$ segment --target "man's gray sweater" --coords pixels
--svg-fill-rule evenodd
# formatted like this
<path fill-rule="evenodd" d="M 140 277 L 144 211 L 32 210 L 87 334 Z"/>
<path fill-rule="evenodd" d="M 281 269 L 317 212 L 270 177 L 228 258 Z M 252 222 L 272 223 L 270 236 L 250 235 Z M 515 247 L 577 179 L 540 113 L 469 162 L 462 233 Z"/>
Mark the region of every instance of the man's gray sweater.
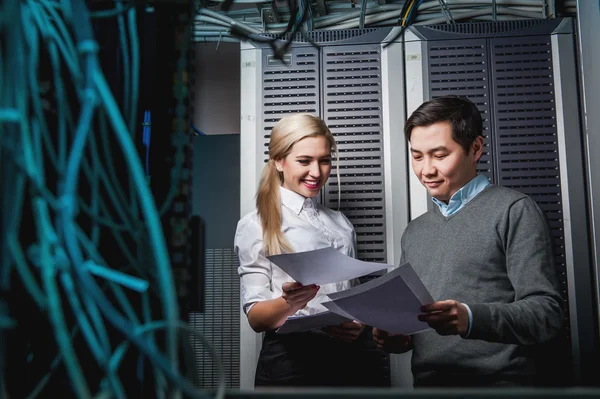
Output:
<path fill-rule="evenodd" d="M 560 332 L 564 320 L 553 255 L 551 234 L 543 212 L 531 198 L 514 190 L 493 185 L 481 193 L 456 214 L 445 218 L 436 206 L 409 224 L 402 238 L 402 261 L 410 263 L 436 301 L 453 299 L 468 305 L 472 311 L 472 327 L 468 337 L 442 336 L 431 330 L 413 336 L 412 368 L 416 386 L 451 385 L 455 386 L 521 383 L 527 384 L 536 371 L 530 350 L 532 345 L 549 341 Z"/>

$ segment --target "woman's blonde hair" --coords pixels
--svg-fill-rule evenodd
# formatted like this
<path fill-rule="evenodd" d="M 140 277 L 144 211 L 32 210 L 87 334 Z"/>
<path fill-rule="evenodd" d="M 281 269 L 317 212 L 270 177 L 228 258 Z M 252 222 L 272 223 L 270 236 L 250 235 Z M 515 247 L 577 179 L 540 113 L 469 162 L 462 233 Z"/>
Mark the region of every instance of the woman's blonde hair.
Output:
<path fill-rule="evenodd" d="M 282 221 L 280 197 L 280 186 L 283 182 L 283 173 L 277 170 L 275 162 L 284 158 L 289 154 L 296 143 L 307 137 L 325 137 L 331 148 L 332 156 L 337 156 L 337 146 L 334 138 L 328 127 L 319 117 L 304 113 L 299 113 L 286 116 L 279 120 L 272 130 L 269 146 L 269 159 L 263 170 L 256 198 L 256 204 L 262 227 L 264 248 L 267 255 L 273 255 L 294 251 L 282 232 L 281 225 Z M 336 172 L 339 180 L 339 161 Z"/>

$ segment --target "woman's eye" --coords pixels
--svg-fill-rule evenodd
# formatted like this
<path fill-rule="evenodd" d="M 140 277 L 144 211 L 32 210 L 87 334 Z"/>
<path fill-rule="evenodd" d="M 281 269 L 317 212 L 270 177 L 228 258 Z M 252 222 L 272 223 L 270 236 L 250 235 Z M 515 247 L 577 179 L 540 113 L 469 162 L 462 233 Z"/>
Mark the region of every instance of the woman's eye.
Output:
<path fill-rule="evenodd" d="M 298 162 L 302 165 L 308 165 L 309 161 L 308 163 L 308 160 L 298 160 Z"/>
<path fill-rule="evenodd" d="M 332 160 L 331 162 L 331 159 L 325 159 L 321 160 L 321 163 L 327 165 L 331 164 Z"/>

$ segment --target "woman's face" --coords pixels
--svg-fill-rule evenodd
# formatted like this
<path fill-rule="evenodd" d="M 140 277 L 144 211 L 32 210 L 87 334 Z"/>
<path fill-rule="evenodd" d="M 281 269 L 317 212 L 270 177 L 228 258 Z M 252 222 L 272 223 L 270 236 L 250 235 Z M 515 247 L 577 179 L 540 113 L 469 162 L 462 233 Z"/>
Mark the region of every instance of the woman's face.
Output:
<path fill-rule="evenodd" d="M 315 137 L 308 137 L 301 140 L 293 146 L 290 153 L 284 158 L 276 161 L 277 170 L 283 173 L 283 182 L 282 186 L 287 189 L 295 192 L 305 197 L 315 197 L 326 182 L 331 172 L 331 147 L 325 136 L 319 136 Z"/>

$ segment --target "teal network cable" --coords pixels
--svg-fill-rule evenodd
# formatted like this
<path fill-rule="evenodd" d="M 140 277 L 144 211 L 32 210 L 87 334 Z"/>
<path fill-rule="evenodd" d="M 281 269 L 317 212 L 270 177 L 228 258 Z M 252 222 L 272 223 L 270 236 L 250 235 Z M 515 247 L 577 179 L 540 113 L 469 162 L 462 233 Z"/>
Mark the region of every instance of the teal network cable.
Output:
<path fill-rule="evenodd" d="M 0 270 L 0 282 L 5 289 L 7 277 L 14 268 L 27 292 L 50 320 L 59 352 L 50 368 L 52 372 L 60 362 L 64 364 L 76 396 L 88 399 L 92 394 L 72 343 L 73 335 L 80 334 L 105 376 L 99 394 L 119 398 L 125 397 L 124 388 L 118 378 L 118 357 L 125 349 L 115 349 L 107 331 L 106 321 L 119 330 L 126 339 L 119 347 L 134 346 L 152 367 L 159 396 L 183 391 L 189 397 L 202 398 L 211 396 L 197 389 L 178 372 L 178 338 L 182 327 L 178 321 L 178 312 L 168 256 L 159 218 L 170 206 L 182 175 L 186 139 L 184 98 L 187 94 L 183 79 L 190 31 L 188 27 L 179 64 L 176 91 L 178 120 L 172 143 L 176 151 L 171 187 L 159 211 L 153 201 L 133 140 L 139 91 L 139 49 L 134 3 L 115 7 L 116 12 L 101 12 L 95 16 L 121 16 L 122 51 L 130 62 L 126 67 L 124 109 L 119 109 L 100 69 L 88 12 L 83 0 L 25 0 L 18 6 L 13 3 L 4 7 L 0 32 L 6 45 L 0 47 L 0 168 L 3 176 L 2 185 L 11 195 L 2 198 L 2 213 L 10 216 L 3 221 L 4 240 Z M 110 268 L 97 249 L 103 229 L 108 230 L 129 265 L 141 278 Z M 35 243 L 23 244 L 18 240 L 25 199 L 29 198 L 36 230 Z M 111 148 L 114 140 L 119 144 L 131 183 L 129 196 L 122 191 L 121 174 L 115 170 Z M 42 54 L 50 65 L 51 93 L 39 81 Z M 153 289 L 160 299 L 163 321 L 155 321 L 148 300 Z M 128 300 L 125 290 L 136 292 L 142 297 L 142 319 Z M 167 337 L 165 356 L 160 351 L 151 332 L 163 328 Z M 152 264 L 140 264 L 141 244 L 147 244 L 152 253 Z M 51 377 L 48 373 L 30 393 L 32 398 L 41 393 Z M 217 396 L 222 398 L 224 386 L 222 368 L 213 350 L 208 347 L 217 362 L 221 380 Z M 57 112 L 52 123 L 47 122 L 47 101 L 54 103 Z M 11 327 L 5 310 L 0 307 L 0 330 Z M 126 238 L 135 239 L 138 258 L 131 254 Z M 85 199 L 79 191 L 83 181 L 92 195 Z M 79 225 L 80 209 L 89 222 L 85 230 Z M 59 180 L 57 187 L 48 187 L 50 173 Z M 67 312 L 76 318 L 75 327 L 67 325 Z M 63 308 L 59 297 L 64 294 L 69 308 Z M 108 300 L 105 291 L 111 291 L 114 303 Z M 3 359 L 0 353 L 0 373 Z"/>

